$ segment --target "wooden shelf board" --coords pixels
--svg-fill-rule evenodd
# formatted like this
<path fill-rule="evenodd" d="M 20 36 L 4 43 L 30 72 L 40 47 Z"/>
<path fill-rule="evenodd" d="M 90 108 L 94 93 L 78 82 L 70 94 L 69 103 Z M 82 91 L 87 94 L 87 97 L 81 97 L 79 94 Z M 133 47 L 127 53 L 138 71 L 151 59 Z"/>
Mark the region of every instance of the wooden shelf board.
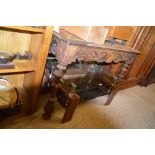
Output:
<path fill-rule="evenodd" d="M 2 28 L 6 28 L 16 30 L 24 31 L 31 32 L 40 33 L 44 33 L 44 29 L 42 28 L 35 28 L 27 26 L 1 26 Z"/>
<path fill-rule="evenodd" d="M 15 60 L 17 61 L 13 61 L 13 63 L 15 66 L 15 68 L 13 69 L 0 69 L 0 72 L 1 74 L 6 73 L 13 73 L 26 72 L 35 71 L 35 64 L 33 60 Z"/>

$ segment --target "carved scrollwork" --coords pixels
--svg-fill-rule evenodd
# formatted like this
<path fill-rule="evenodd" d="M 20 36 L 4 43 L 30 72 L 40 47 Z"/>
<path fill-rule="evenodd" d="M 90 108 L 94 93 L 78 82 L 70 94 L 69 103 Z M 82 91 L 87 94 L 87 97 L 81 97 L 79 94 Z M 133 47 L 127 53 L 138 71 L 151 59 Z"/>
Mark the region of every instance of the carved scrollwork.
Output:
<path fill-rule="evenodd" d="M 126 62 L 125 60 L 124 63 L 123 62 L 122 67 L 120 73 L 118 75 L 119 79 L 125 79 L 129 70 L 130 66 L 131 68 L 131 63 L 132 65 L 136 57 L 136 54 L 132 53 L 134 54 L 129 53 L 126 58 Z"/>
<path fill-rule="evenodd" d="M 51 45 L 50 43 L 49 54 L 51 54 L 56 55 L 57 49 L 59 46 L 59 42 L 55 36 L 53 36 L 53 39 Z"/>
<path fill-rule="evenodd" d="M 65 70 L 67 65 L 77 61 L 77 60 L 82 61 L 93 61 L 101 63 L 101 62 L 110 63 L 117 63 L 122 62 L 122 69 L 121 69 L 119 77 L 123 78 L 126 76 L 124 76 L 130 66 L 133 62 L 135 58 L 136 54 L 136 52 L 128 51 L 118 50 L 107 48 L 97 47 L 93 46 L 81 45 L 75 45 L 72 43 L 71 43 L 68 41 L 61 40 L 60 38 L 56 37 L 54 37 L 52 48 L 52 51 L 56 51 L 56 54 L 55 54 L 59 64 L 57 67 L 62 70 Z"/>

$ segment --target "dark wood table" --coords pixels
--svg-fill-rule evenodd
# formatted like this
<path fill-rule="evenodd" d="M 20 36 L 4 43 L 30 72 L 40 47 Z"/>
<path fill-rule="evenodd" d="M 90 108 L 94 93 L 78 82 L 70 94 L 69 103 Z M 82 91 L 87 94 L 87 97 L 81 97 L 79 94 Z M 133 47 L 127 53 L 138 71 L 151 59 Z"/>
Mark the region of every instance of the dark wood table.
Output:
<path fill-rule="evenodd" d="M 64 71 L 66 70 L 68 65 L 74 62 L 79 61 L 89 62 L 108 63 L 122 63 L 122 66 L 117 78 L 118 81 L 125 79 L 127 75 L 128 71 L 128 70 L 133 63 L 139 51 L 127 46 L 118 44 L 117 43 L 113 45 L 111 43 L 107 42 L 106 42 L 102 45 L 84 41 L 78 38 L 76 38 L 70 34 L 66 34 L 66 33 L 62 34 L 55 32 L 54 31 L 51 47 L 50 46 L 53 55 L 55 55 L 58 62 L 57 69 L 53 72 L 52 79 L 52 86 L 51 95 L 44 109 L 45 113 L 43 114 L 43 118 L 47 120 L 51 118 L 51 114 L 53 110 L 53 105 L 57 98 L 56 99 L 58 88 L 60 88 L 60 80 L 63 76 Z M 66 111 L 62 122 L 66 122 L 70 120 L 73 114 L 77 103 L 73 106 L 73 105 L 69 108 Z M 111 96 L 107 102 L 107 104 L 109 104 L 116 93 L 118 91 L 113 91 Z M 79 102 L 79 99 L 76 95 L 77 102 Z M 68 110 L 71 109 L 73 110 Z"/>

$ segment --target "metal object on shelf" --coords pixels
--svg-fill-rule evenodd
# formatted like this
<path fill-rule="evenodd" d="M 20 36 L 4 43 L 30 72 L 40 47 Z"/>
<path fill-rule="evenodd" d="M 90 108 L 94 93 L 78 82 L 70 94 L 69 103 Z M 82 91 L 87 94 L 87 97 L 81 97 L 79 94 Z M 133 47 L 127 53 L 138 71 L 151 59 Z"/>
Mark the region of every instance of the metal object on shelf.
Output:
<path fill-rule="evenodd" d="M 13 61 L 14 57 L 14 56 L 8 53 L 4 52 L 0 52 L 0 64 L 5 64 L 10 62 Z"/>
<path fill-rule="evenodd" d="M 16 60 L 17 59 L 22 59 L 20 60 L 26 59 L 31 60 L 32 58 L 32 54 L 30 52 L 26 52 L 23 54 L 17 53 L 13 54 Z"/>
<path fill-rule="evenodd" d="M 122 45 L 122 46 L 126 45 L 127 41 L 128 40 L 124 40 L 117 38 L 111 38 L 107 39 L 110 44 L 114 46 L 116 43 Z"/>
<path fill-rule="evenodd" d="M 15 59 L 30 59 L 28 60 L 32 59 L 32 54 L 28 52 L 27 52 L 23 54 L 17 53 L 11 54 L 7 52 L 0 52 L 0 64 L 6 64 L 11 62 Z"/>

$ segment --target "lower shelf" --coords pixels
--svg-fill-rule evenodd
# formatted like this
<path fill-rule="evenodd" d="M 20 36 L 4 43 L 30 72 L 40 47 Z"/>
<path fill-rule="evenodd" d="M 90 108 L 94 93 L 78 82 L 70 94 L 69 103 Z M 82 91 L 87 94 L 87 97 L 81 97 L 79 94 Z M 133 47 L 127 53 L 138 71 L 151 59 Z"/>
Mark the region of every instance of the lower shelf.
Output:
<path fill-rule="evenodd" d="M 19 105 L 14 108 L 10 108 L 0 109 L 0 119 L 4 119 L 3 118 L 15 115 L 19 114 L 21 111 L 22 105 Z"/>
<path fill-rule="evenodd" d="M 13 108 L 8 108 L 0 109 L 0 119 L 3 119 L 5 117 L 10 117 L 14 118 L 15 117 L 19 117 L 27 115 L 29 112 L 31 100 L 31 98 L 27 91 L 22 87 L 17 87 L 18 96 L 18 100 L 16 106 Z"/>
<path fill-rule="evenodd" d="M 15 108 L 10 108 L 0 109 L 0 119 L 5 119 L 7 117 L 10 121 L 16 118 L 17 118 L 28 115 L 29 114 L 29 110 L 31 105 L 30 106 L 31 102 L 31 98 L 27 91 L 23 88 L 25 87 L 17 87 L 18 97 L 18 101 L 20 102 L 17 102 L 17 104 Z"/>

